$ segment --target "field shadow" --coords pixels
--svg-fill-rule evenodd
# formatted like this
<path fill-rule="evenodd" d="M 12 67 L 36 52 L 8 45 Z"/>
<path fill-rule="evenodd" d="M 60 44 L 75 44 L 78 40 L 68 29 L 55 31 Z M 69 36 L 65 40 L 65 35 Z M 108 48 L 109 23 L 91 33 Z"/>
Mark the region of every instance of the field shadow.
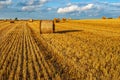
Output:
<path fill-rule="evenodd" d="M 64 33 L 75 32 L 82 32 L 84 30 L 64 30 L 62 31 L 57 31 L 54 33 Z"/>

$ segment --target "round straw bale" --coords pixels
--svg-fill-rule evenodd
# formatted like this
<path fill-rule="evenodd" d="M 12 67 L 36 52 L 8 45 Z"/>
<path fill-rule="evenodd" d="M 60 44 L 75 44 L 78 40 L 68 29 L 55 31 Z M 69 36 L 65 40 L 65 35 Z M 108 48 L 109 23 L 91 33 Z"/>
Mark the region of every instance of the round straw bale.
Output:
<path fill-rule="evenodd" d="M 117 18 L 120 19 L 120 16 Z"/>
<path fill-rule="evenodd" d="M 11 20 L 10 23 L 14 23 L 14 20 Z"/>
<path fill-rule="evenodd" d="M 66 22 L 66 18 L 62 18 L 62 22 Z"/>
<path fill-rule="evenodd" d="M 41 20 L 40 23 L 40 33 L 53 33 L 55 29 L 54 22 L 51 20 Z"/>
<path fill-rule="evenodd" d="M 29 19 L 29 22 L 33 22 L 33 19 Z"/>
<path fill-rule="evenodd" d="M 102 19 L 106 19 L 106 16 L 103 16 Z"/>
<path fill-rule="evenodd" d="M 54 23 L 56 23 L 60 22 L 60 19 L 58 18 L 54 18 Z"/>

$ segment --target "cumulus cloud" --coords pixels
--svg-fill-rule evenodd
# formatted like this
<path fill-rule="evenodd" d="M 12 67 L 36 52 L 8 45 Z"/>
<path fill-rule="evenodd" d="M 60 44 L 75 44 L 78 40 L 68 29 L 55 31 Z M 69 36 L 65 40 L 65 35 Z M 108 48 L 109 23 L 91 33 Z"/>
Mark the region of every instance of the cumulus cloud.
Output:
<path fill-rule="evenodd" d="M 111 3 L 110 5 L 117 7 L 120 7 L 120 3 Z"/>
<path fill-rule="evenodd" d="M 37 7 L 35 6 L 24 6 L 23 8 L 22 6 L 22 11 L 32 11 Z"/>
<path fill-rule="evenodd" d="M 68 3 L 67 6 L 73 5 L 72 4 L 72 3 Z"/>
<path fill-rule="evenodd" d="M 37 8 L 41 7 L 42 6 L 47 2 L 50 0 L 29 0 L 26 4 L 26 5 L 22 7 L 22 11 L 33 11 Z"/>
<path fill-rule="evenodd" d="M 81 10 L 87 10 L 93 8 L 93 4 L 89 4 L 81 8 Z"/>
<path fill-rule="evenodd" d="M 2 8 L 6 7 L 11 4 L 12 4 L 12 0 L 0 0 L 0 8 Z"/>
<path fill-rule="evenodd" d="M 40 0 L 40 4 L 42 4 L 48 2 L 50 0 Z"/>
<path fill-rule="evenodd" d="M 85 11 L 93 8 L 94 4 L 88 4 L 88 5 L 81 7 L 80 7 L 77 5 L 71 5 L 67 7 L 61 8 L 60 7 L 57 11 L 57 13 L 67 13 L 79 11 Z"/>
<path fill-rule="evenodd" d="M 63 8 L 59 8 L 57 12 L 60 13 L 67 13 L 77 11 L 79 11 L 79 7 L 76 5 L 71 5 L 71 6 Z"/>
<path fill-rule="evenodd" d="M 28 5 L 30 5 L 34 4 L 34 0 L 29 0 Z"/>
<path fill-rule="evenodd" d="M 48 11 L 51 11 L 53 9 L 51 8 L 47 8 Z"/>

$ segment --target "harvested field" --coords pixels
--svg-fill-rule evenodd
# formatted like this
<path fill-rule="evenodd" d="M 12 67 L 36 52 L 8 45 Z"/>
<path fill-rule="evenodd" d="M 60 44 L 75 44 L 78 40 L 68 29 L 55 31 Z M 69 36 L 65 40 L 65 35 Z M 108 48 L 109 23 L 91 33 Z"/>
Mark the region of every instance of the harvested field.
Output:
<path fill-rule="evenodd" d="M 31 80 L 120 80 L 120 21 L 119 19 L 101 20 L 103 19 L 99 20 L 72 20 L 62 23 L 64 22 L 55 23 L 55 33 L 47 34 L 40 34 L 40 21 L 33 21 L 32 23 L 28 21 L 18 21 L 13 24 L 7 21 L 5 22 L 0 21 L 0 80 L 26 80 L 24 79 Z"/>

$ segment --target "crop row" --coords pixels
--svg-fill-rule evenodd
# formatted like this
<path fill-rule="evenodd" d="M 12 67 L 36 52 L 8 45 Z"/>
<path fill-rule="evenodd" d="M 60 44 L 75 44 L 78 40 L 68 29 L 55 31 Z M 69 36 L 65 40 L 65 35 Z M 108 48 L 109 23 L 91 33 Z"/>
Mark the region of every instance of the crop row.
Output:
<path fill-rule="evenodd" d="M 50 80 L 58 78 L 60 79 L 59 75 L 56 75 L 55 69 L 54 68 L 50 62 L 46 60 L 43 54 L 44 54 L 43 51 L 44 53 L 42 46 L 39 48 L 35 40 L 35 36 L 32 36 L 32 32 L 31 31 L 27 25 L 26 22 L 21 23 L 17 23 L 16 27 L 14 24 L 14 29 L 11 30 L 3 39 L 4 39 L 0 45 L 0 53 L 1 51 L 0 60 L 0 80 L 7 80 L 7 79 L 11 80 L 15 79 L 16 80 L 20 79 L 41 80 L 41 79 L 46 80 Z"/>

